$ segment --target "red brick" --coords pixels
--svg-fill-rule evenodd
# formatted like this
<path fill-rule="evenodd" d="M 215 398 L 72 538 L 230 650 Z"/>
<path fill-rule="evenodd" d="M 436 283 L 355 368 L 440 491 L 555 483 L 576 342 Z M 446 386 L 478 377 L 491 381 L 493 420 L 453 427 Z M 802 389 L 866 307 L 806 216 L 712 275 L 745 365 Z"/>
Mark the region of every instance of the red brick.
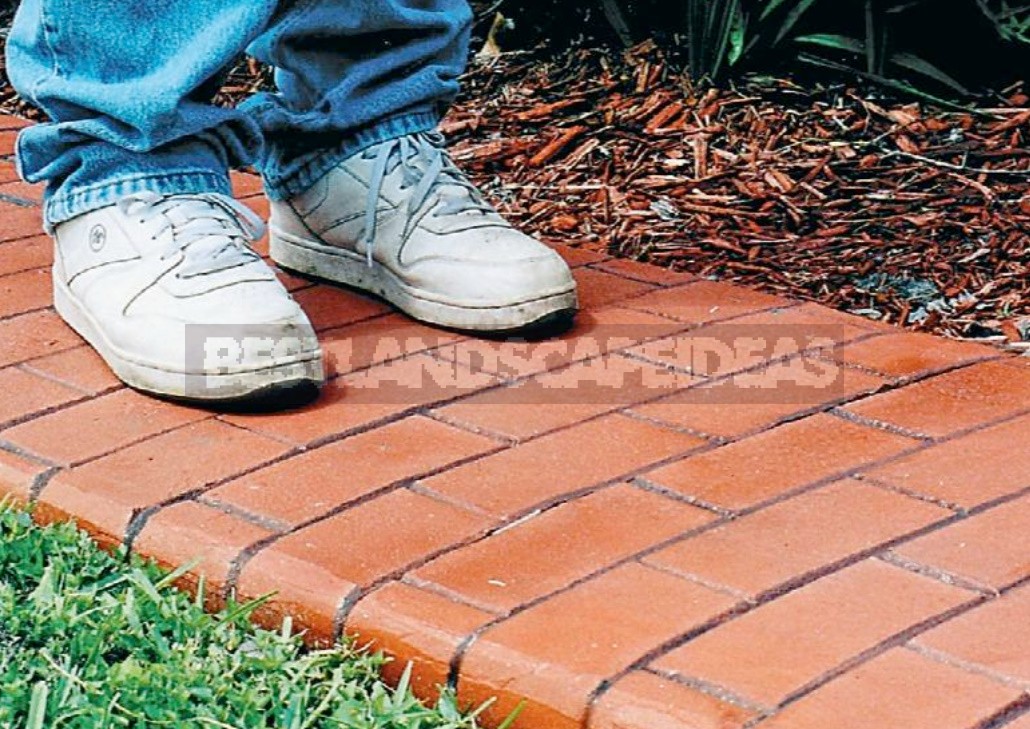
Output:
<path fill-rule="evenodd" d="M 233 562 L 244 548 L 270 535 L 270 531 L 212 508 L 193 502 L 183 502 L 163 509 L 148 520 L 145 527 L 133 543 L 134 551 L 170 570 L 186 565 L 191 565 L 190 571 L 178 582 L 179 586 L 195 594 L 199 583 L 203 579 L 207 607 L 212 610 L 221 607 L 220 591 L 226 584 Z"/>
<path fill-rule="evenodd" d="M 1030 534 L 1030 496 L 1024 496 L 1016 500 L 991 509 L 927 535 L 896 550 L 901 556 L 1000 590 L 1030 575 L 1026 534 Z"/>
<path fill-rule="evenodd" d="M 0 243 L 0 276 L 29 270 L 49 267 L 53 261 L 53 244 L 50 236 L 42 235 L 4 243 Z M 47 281 L 44 289 L 49 293 L 51 284 Z"/>
<path fill-rule="evenodd" d="M 0 449 L 0 504 L 8 498 L 19 504 L 27 504 L 32 494 L 32 490 L 38 478 L 50 468 L 25 456 L 18 455 L 6 450 Z"/>
<path fill-rule="evenodd" d="M 284 417 L 281 413 L 226 416 L 225 420 L 254 431 L 300 444 L 309 444 L 398 414 L 413 408 L 449 400 L 497 383 L 490 375 L 472 372 L 460 365 L 444 362 L 426 355 L 417 355 L 402 360 L 398 360 L 334 380 L 328 384 L 317 401 Z"/>
<path fill-rule="evenodd" d="M 134 512 L 221 480 L 282 455 L 287 450 L 283 444 L 216 421 L 205 420 L 147 440 L 57 475 L 43 491 L 36 512 L 45 521 L 63 521 L 73 518 L 85 529 L 104 541 L 121 541 L 126 527 Z"/>
<path fill-rule="evenodd" d="M 352 324 L 390 311 L 389 307 L 379 301 L 344 290 L 321 285 L 308 287 L 293 294 L 295 298 L 319 332 L 329 329 Z"/>
<path fill-rule="evenodd" d="M 254 195 L 240 201 L 258 215 L 263 220 L 268 220 L 270 215 L 270 204 L 267 198 L 263 195 Z"/>
<path fill-rule="evenodd" d="M 345 391 L 349 392 L 352 404 L 383 402 L 411 407 L 452 400 L 497 384 L 496 378 L 481 373 L 477 373 L 462 365 L 428 355 L 417 355 L 378 366 L 341 378 Z"/>
<path fill-rule="evenodd" d="M 967 592 L 874 560 L 863 562 L 810 584 L 704 634 L 656 661 L 654 667 L 719 685 L 773 708 L 812 682 L 892 636 L 969 601 L 972 596 Z"/>
<path fill-rule="evenodd" d="M 459 702 L 477 705 L 496 696 L 497 702 L 483 715 L 487 723 L 498 724 L 526 699 L 516 727 L 547 727 L 551 729 L 578 729 L 583 726 L 589 698 L 603 683 L 664 643 L 728 611 L 733 605 L 732 598 L 687 581 L 632 563 L 577 586 L 523 612 L 486 631 L 472 645 L 463 660 L 459 689 Z"/>
<path fill-rule="evenodd" d="M 838 338 L 842 341 L 847 337 L 846 332 L 852 328 L 863 329 L 870 333 L 889 334 L 897 332 L 897 327 L 866 317 L 849 313 L 811 302 L 804 302 L 798 306 L 790 308 L 793 313 L 786 318 L 796 324 L 809 323 L 816 326 L 838 326 Z"/>
<path fill-rule="evenodd" d="M 439 349 L 438 355 L 452 361 L 457 361 L 475 370 L 496 374 L 509 378 L 521 377 L 559 368 L 565 365 L 631 346 L 647 339 L 661 337 L 681 329 L 682 324 L 641 312 L 616 308 L 607 308 L 594 311 L 584 311 L 577 315 L 574 326 L 559 337 L 537 342 L 495 341 L 476 339 L 463 341 Z"/>
<path fill-rule="evenodd" d="M 71 348 L 82 343 L 82 340 L 51 311 L 39 311 L 18 316 L 0 321 L 0 367 L 44 356 Z"/>
<path fill-rule="evenodd" d="M 896 332 L 839 347 L 831 356 L 837 361 L 856 365 L 892 377 L 901 378 L 941 371 L 979 360 L 997 357 L 1000 353 L 996 349 L 966 342 L 957 342 L 926 334 L 910 332 Z"/>
<path fill-rule="evenodd" d="M 1025 586 L 949 621 L 933 630 L 918 637 L 916 644 L 950 655 L 958 660 L 975 665 L 994 674 L 1030 685 L 1030 630 L 1026 629 L 1030 621 L 1030 587 Z"/>
<path fill-rule="evenodd" d="M 287 272 L 277 267 L 273 266 L 273 270 L 280 281 L 289 292 L 296 292 L 303 289 L 311 288 L 317 286 L 311 281 L 299 275 Z"/>
<path fill-rule="evenodd" d="M 1030 415 L 936 445 L 870 471 L 869 475 L 877 480 L 965 508 L 970 508 L 1021 490 L 1030 483 L 1030 449 L 1013 445 L 1030 442 Z"/>
<path fill-rule="evenodd" d="M 259 552 L 243 569 L 237 586 L 243 595 L 254 597 L 276 592 L 271 609 L 273 614 L 298 614 L 302 626 L 313 630 L 316 638 L 332 638 L 334 614 L 358 586 L 367 587 L 429 554 L 469 538 L 490 525 L 483 517 L 402 489 L 380 497 L 293 533 Z"/>
<path fill-rule="evenodd" d="M 619 478 L 653 463 L 687 451 L 702 444 L 699 438 L 673 432 L 617 415 L 610 415 L 536 440 L 532 442 L 460 467 L 423 481 L 423 485 L 449 497 L 469 503 L 498 516 L 510 517 L 526 509 L 576 491 Z"/>
<path fill-rule="evenodd" d="M 881 421 L 934 437 L 944 437 L 959 431 L 998 420 L 1025 409 L 1030 401 L 1030 370 L 1020 371 L 997 362 L 986 362 L 945 374 L 849 405 L 848 410 L 865 417 Z"/>
<path fill-rule="evenodd" d="M 46 308 L 51 304 L 51 282 L 49 270 L 41 269 L 35 269 L 0 277 L 0 319 L 28 312 Z"/>
<path fill-rule="evenodd" d="M 6 159 L 0 158 L 0 183 L 11 182 L 21 180 L 14 165 L 13 159 Z"/>
<path fill-rule="evenodd" d="M 0 114 L 0 129 L 7 130 L 19 130 L 34 124 L 33 121 L 9 114 Z"/>
<path fill-rule="evenodd" d="M 822 350 L 831 350 L 840 345 L 885 329 L 885 327 L 862 317 L 854 316 L 814 303 L 807 302 L 801 304 L 782 307 L 743 316 L 733 323 L 743 327 L 761 327 L 763 337 L 774 340 L 784 338 Z M 789 342 L 779 345 L 786 348 Z"/>
<path fill-rule="evenodd" d="M 0 392 L 4 393 L 0 401 L 0 424 L 23 419 L 52 408 L 72 402 L 83 397 L 82 393 L 58 383 L 16 367 L 0 369 Z M 6 439 L 7 435 L 5 432 L 1 437 Z"/>
<path fill-rule="evenodd" d="M 28 207 L 0 201 L 0 220 L 4 221 L 0 229 L 0 242 L 15 240 L 32 236 L 38 236 L 42 231 L 42 214 L 39 207 Z"/>
<path fill-rule="evenodd" d="M 10 155 L 14 154 L 16 146 L 16 141 L 19 130 L 15 129 L 13 130 L 6 130 L 0 131 L 0 155 Z"/>
<path fill-rule="evenodd" d="M 327 371 L 332 375 L 353 373 L 358 370 L 413 354 L 452 344 L 463 339 L 461 335 L 426 326 L 399 315 L 388 315 L 322 333 L 321 342 L 326 358 Z"/>
<path fill-rule="evenodd" d="M 506 612 L 658 543 L 710 521 L 714 516 L 695 508 L 625 485 L 620 485 L 562 505 L 481 541 L 448 554 L 419 569 L 414 575 L 420 580 L 438 585 L 487 611 Z"/>
<path fill-rule="evenodd" d="M 617 355 L 605 355 L 587 362 L 574 364 L 557 372 L 544 373 L 503 388 L 487 391 L 446 407 L 440 411 L 443 416 L 473 427 L 519 439 L 529 438 L 622 407 L 661 396 L 665 392 L 673 392 L 696 382 L 693 377 Z"/>
<path fill-rule="evenodd" d="M 635 671 L 622 678 L 601 697 L 592 710 L 587 729 L 710 729 L 740 729 L 757 717 L 755 712 L 732 705 L 678 683 L 644 671 Z"/>
<path fill-rule="evenodd" d="M 788 302 L 784 299 L 726 283 L 705 280 L 674 288 L 659 290 L 624 303 L 627 307 L 663 315 L 694 324 L 701 324 L 727 319 L 762 310 L 785 306 Z"/>
<path fill-rule="evenodd" d="M 580 307 L 585 310 L 597 309 L 618 302 L 635 297 L 655 289 L 653 285 L 610 274 L 590 268 L 575 268 L 573 272 L 576 280 L 579 303 Z"/>
<path fill-rule="evenodd" d="M 183 407 L 124 389 L 70 407 L 35 419 L 4 431 L 3 437 L 22 448 L 57 463 L 68 464 L 80 462 L 108 453 L 150 436 L 210 417 L 205 411 Z"/>
<path fill-rule="evenodd" d="M 645 478 L 662 486 L 709 503 L 735 510 L 747 508 L 806 485 L 838 475 L 842 476 L 860 467 L 898 453 L 915 444 L 909 439 L 823 414 L 817 414 L 709 452 L 701 453 L 646 474 Z"/>
<path fill-rule="evenodd" d="M 608 260 L 610 257 L 599 252 L 582 248 L 576 248 L 561 244 L 556 244 L 548 243 L 549 246 L 563 258 L 570 267 L 575 268 Z"/>
<path fill-rule="evenodd" d="M 269 245 L 269 236 L 267 233 L 258 240 L 250 243 L 251 248 L 270 264 L 272 263 L 270 258 Z M 260 215 L 257 209 L 263 209 L 267 210 L 267 201 L 262 197 L 252 197 L 242 201 L 254 210 Z M 252 204 L 252 201 L 262 201 L 260 206 Z"/>
<path fill-rule="evenodd" d="M 1012 722 L 999 726 L 998 729 L 1030 729 L 1030 712 L 1023 706 L 1024 712 L 1019 717 Z"/>
<path fill-rule="evenodd" d="M 662 266 L 623 259 L 610 259 L 595 264 L 590 267 L 609 273 L 642 282 L 665 286 L 680 285 L 698 280 L 695 276 L 684 272 L 674 271 Z"/>
<path fill-rule="evenodd" d="M 642 357 L 682 368 L 701 376 L 719 376 L 750 369 L 803 352 L 827 350 L 837 343 L 851 340 L 869 334 L 868 330 L 856 325 L 851 318 L 814 305 L 806 305 L 798 307 L 772 310 L 749 315 L 732 321 L 712 324 L 675 336 L 636 347 L 630 351 Z M 823 363 L 821 370 L 830 370 L 831 366 Z"/>
<path fill-rule="evenodd" d="M 935 662 L 901 649 L 895 649 L 838 678 L 787 708 L 778 716 L 761 724 L 766 729 L 868 729 L 904 728 L 909 729 L 979 729 L 984 721 L 1020 698 L 1018 690 L 1005 687 L 980 676 Z"/>
<path fill-rule="evenodd" d="M 398 682 L 409 661 L 413 664 L 411 687 L 420 698 L 433 703 L 438 697 L 438 687 L 447 683 L 451 660 L 466 636 L 492 620 L 493 615 L 403 583 L 392 582 L 366 596 L 356 604 L 347 617 L 345 629 L 362 646 L 369 644 L 372 650 L 381 651 L 393 659 L 382 668 L 383 678 L 393 686 Z"/>
<path fill-rule="evenodd" d="M 287 536 L 272 547 L 270 551 L 291 554 L 296 557 L 324 563 L 352 582 L 366 586 L 422 557 L 471 537 L 492 524 L 492 520 L 475 513 L 402 489 L 376 498 Z"/>
<path fill-rule="evenodd" d="M 56 380 L 90 395 L 96 395 L 122 387 L 121 383 L 95 351 L 87 345 L 83 345 L 27 362 L 22 367 L 29 371 L 35 372 Z"/>
<path fill-rule="evenodd" d="M 230 176 L 232 187 L 233 197 L 241 199 L 265 194 L 261 176 L 250 172 L 233 172 Z"/>
<path fill-rule="evenodd" d="M 847 479 L 793 498 L 678 543 L 648 558 L 645 562 L 688 575 L 695 575 L 708 582 L 720 584 L 754 597 L 773 588 L 951 516 L 950 511 Z"/>
<path fill-rule="evenodd" d="M 42 202 L 45 190 L 45 184 L 41 183 L 31 184 L 19 179 L 0 184 L 0 195 L 8 196 L 19 200 L 38 204 Z"/>
<path fill-rule="evenodd" d="M 782 364 L 747 373 L 740 373 L 716 383 L 702 385 L 653 403 L 633 407 L 634 412 L 676 426 L 724 438 L 735 438 L 770 427 L 800 414 L 849 400 L 857 396 L 874 392 L 884 385 L 883 379 L 853 370 L 836 366 L 815 358 L 803 357 Z"/>
<path fill-rule="evenodd" d="M 415 416 L 374 429 L 280 462 L 230 482 L 210 492 L 208 498 L 239 507 L 254 514 L 295 525 L 322 515 L 342 504 L 405 478 L 411 478 L 498 447 L 494 442 L 420 416 Z"/>

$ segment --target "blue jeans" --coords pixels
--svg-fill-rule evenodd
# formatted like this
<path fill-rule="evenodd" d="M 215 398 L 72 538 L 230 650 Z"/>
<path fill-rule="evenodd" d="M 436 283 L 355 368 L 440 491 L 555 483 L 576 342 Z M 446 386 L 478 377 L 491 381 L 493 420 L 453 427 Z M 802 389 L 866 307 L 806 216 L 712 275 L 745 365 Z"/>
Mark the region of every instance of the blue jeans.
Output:
<path fill-rule="evenodd" d="M 280 200 L 303 191 L 340 161 L 378 142 L 433 128 L 458 91 L 458 79 L 465 67 L 472 14 L 466 0 L 35 0 L 22 0 L 7 46 L 8 71 L 15 89 L 48 113 L 53 122 L 26 129 L 18 139 L 18 162 L 22 177 L 31 182 L 47 181 L 45 220 L 49 226 L 112 203 L 128 194 L 148 190 L 164 194 L 229 192 L 228 168 L 254 164 L 262 171 L 269 196 Z M 279 93 L 255 95 L 238 109 L 219 108 L 210 103 L 227 70 L 245 51 L 275 67 Z"/>

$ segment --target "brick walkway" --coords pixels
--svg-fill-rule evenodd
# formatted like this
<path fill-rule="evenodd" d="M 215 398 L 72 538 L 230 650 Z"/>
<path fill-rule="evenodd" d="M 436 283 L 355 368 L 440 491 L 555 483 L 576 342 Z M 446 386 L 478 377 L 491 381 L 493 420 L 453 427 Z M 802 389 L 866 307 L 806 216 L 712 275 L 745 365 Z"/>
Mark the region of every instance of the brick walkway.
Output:
<path fill-rule="evenodd" d="M 1004 357 L 992 349 L 900 332 L 818 307 L 573 250 L 561 251 L 575 265 L 585 308 L 574 331 L 551 343 L 482 342 L 416 325 L 363 297 L 285 277 L 323 335 L 334 378 L 319 403 L 302 411 L 277 415 L 220 415 L 154 401 L 123 388 L 49 307 L 50 242 L 38 233 L 38 189 L 19 183 L 8 156 L 0 170 L 0 490 L 35 504 L 40 520 L 74 519 L 107 545 L 123 543 L 170 566 L 198 559 L 213 606 L 230 590 L 246 598 L 276 593 L 258 617 L 274 625 L 287 613 L 317 641 L 348 632 L 397 656 L 390 678 L 412 659 L 420 695 L 451 680 L 465 703 L 499 697 L 487 720 L 494 725 L 525 699 L 518 726 L 536 729 L 729 729 L 756 725 L 770 729 L 1029 729 L 1030 714 L 1030 360 Z M 256 179 L 238 176 L 238 194 L 257 210 L 266 209 Z M 0 154 L 10 155 L 17 120 L 0 119 Z"/>

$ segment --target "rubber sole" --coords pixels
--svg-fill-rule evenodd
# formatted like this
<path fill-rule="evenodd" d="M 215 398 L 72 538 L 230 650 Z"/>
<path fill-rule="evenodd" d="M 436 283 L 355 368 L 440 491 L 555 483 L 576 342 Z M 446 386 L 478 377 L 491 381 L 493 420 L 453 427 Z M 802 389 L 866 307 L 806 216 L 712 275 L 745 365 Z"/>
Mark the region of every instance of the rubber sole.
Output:
<path fill-rule="evenodd" d="M 79 303 L 63 282 L 54 278 L 54 302 L 56 310 L 63 320 L 96 350 L 119 379 L 134 389 L 164 398 L 212 405 L 224 403 L 237 408 L 248 401 L 263 402 L 289 392 L 317 390 L 325 382 L 321 351 L 304 352 L 292 357 L 279 359 L 270 366 L 223 372 L 188 371 L 141 361 L 111 344 L 96 321 Z"/>
<path fill-rule="evenodd" d="M 471 306 L 431 298 L 418 290 L 405 284 L 383 265 L 369 267 L 365 258 L 356 253 L 291 235 L 272 227 L 270 235 L 270 257 L 282 268 L 360 290 L 382 298 L 415 319 L 446 328 L 483 334 L 503 335 L 549 327 L 558 321 L 571 321 L 577 310 L 577 298 L 574 284 L 566 289 L 548 292 L 535 299 L 491 307 Z"/>

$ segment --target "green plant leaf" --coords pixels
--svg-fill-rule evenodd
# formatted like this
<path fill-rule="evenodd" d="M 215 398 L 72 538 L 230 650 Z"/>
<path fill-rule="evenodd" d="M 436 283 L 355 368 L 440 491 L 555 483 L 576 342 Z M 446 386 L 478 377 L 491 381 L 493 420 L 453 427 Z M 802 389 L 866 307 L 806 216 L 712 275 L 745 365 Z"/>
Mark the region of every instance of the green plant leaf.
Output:
<path fill-rule="evenodd" d="M 938 67 L 922 58 L 911 53 L 894 53 L 889 60 L 896 65 L 908 70 L 918 73 L 952 89 L 961 95 L 970 95 L 969 90 Z"/>
<path fill-rule="evenodd" d="M 37 609 L 43 609 L 48 608 L 53 604 L 56 597 L 56 585 L 53 564 L 48 564 L 44 571 L 36 589 L 31 592 L 28 597 Z"/>
<path fill-rule="evenodd" d="M 45 682 L 39 681 L 33 688 L 30 706 L 26 723 L 26 729 L 44 729 L 47 710 L 47 703 L 49 695 L 49 687 Z"/>
<path fill-rule="evenodd" d="M 630 27 L 623 12 L 619 5 L 618 0 L 601 0 L 602 7 L 605 17 L 624 45 L 628 47 L 633 44 L 633 36 Z"/>
<path fill-rule="evenodd" d="M 1012 6 L 1005 0 L 976 0 L 977 6 L 993 25 L 1000 38 L 1008 42 L 1030 44 L 1030 4 Z"/>
<path fill-rule="evenodd" d="M 865 53 L 865 45 L 861 40 L 854 38 L 836 34 L 808 34 L 810 35 L 799 36 L 794 39 L 795 42 L 823 47 L 854 54 L 861 55 Z"/>
<path fill-rule="evenodd" d="M 771 15 L 778 10 L 785 4 L 787 0 L 768 0 L 759 17 L 759 21 L 764 21 Z"/>
<path fill-rule="evenodd" d="M 243 620 L 260 601 L 230 607 L 210 618 L 193 599 L 167 586 L 170 576 L 134 557 L 119 559 L 101 551 L 82 533 L 67 525 L 36 527 L 26 513 L 0 508 L 0 726 L 24 729 L 91 729 L 103 727 L 293 727 L 300 729 L 347 727 L 354 729 L 476 729 L 475 719 L 460 711 L 452 694 L 445 710 L 436 712 L 422 705 L 409 690 L 410 675 L 398 689 L 389 689 L 378 679 L 382 658 L 344 645 L 321 651 L 307 650 L 287 626 L 281 633 L 258 630 Z"/>
<path fill-rule="evenodd" d="M 799 20 L 813 7 L 817 0 L 799 0 L 787 15 L 780 27 L 779 31 L 772 45 L 779 45 L 790 33 Z"/>
<path fill-rule="evenodd" d="M 990 113 L 968 105 L 959 104 L 921 90 L 909 83 L 875 74 L 870 74 L 861 70 L 818 56 L 807 53 L 801 53 L 798 58 L 801 62 L 841 72 L 850 73 L 901 93 L 907 94 L 942 107 L 982 116 L 993 118 Z"/>
<path fill-rule="evenodd" d="M 508 717 L 499 725 L 498 729 L 510 729 L 526 707 L 526 701 L 522 700 L 516 707 Z"/>
<path fill-rule="evenodd" d="M 885 14 L 895 15 L 903 13 L 917 6 L 925 4 L 926 0 L 903 0 L 903 1 L 889 7 L 884 10 Z"/>
<path fill-rule="evenodd" d="M 732 66 L 737 64 L 743 57 L 746 45 L 747 35 L 747 19 L 742 7 L 738 4 L 733 15 L 729 36 L 729 51 L 727 55 L 727 62 Z"/>

